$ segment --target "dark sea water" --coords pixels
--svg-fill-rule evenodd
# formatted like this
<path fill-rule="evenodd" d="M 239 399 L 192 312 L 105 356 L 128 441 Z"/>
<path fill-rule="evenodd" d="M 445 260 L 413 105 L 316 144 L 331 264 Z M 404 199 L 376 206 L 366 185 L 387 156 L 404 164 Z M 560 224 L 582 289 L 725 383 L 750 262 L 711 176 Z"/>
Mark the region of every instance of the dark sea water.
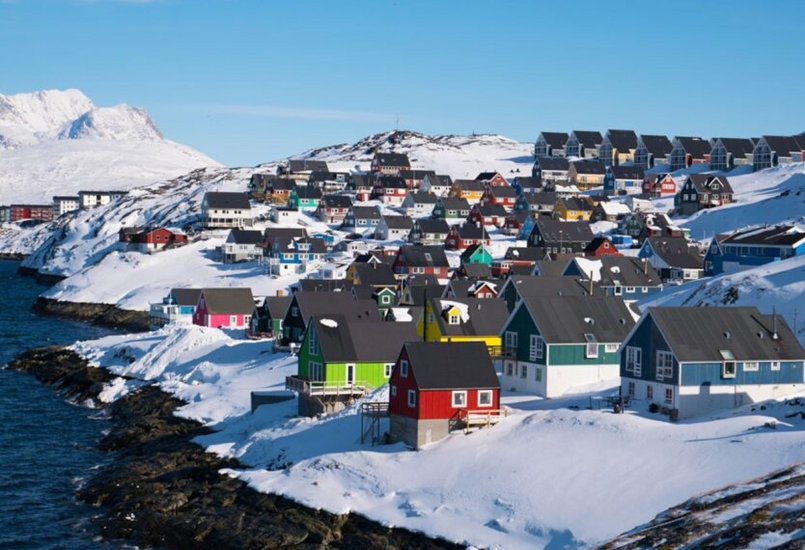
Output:
<path fill-rule="evenodd" d="M 95 411 L 66 403 L 54 390 L 39 383 L 31 376 L 0 369 L 0 549 L 88 549 L 111 548 L 108 544 L 93 541 L 89 520 L 100 511 L 75 502 L 74 493 L 81 481 L 91 475 L 92 468 L 106 459 L 105 455 L 94 449 L 108 423 Z M 29 309 L 37 295 L 47 289 L 32 279 L 16 275 L 17 262 L 0 261 L 0 365 L 4 365 L 20 352 L 33 347 L 58 344 L 69 344 L 79 340 L 100 337 L 111 331 L 82 323 L 34 316 Z"/>

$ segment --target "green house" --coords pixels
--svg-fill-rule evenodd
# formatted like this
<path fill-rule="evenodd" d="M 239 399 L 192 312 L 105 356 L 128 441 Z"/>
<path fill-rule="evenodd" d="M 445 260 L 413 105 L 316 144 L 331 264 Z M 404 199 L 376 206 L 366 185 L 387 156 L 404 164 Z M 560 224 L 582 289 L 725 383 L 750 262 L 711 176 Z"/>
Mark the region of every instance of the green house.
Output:
<path fill-rule="evenodd" d="M 440 197 L 437 201 L 432 212 L 432 217 L 440 219 L 451 220 L 466 219 L 470 212 L 471 208 L 467 200 L 463 198 L 451 197 Z"/>
<path fill-rule="evenodd" d="M 298 186 L 290 192 L 288 200 L 288 207 L 303 210 L 315 210 L 318 206 L 322 196 L 322 192 L 321 189 L 309 186 Z"/>
<path fill-rule="evenodd" d="M 460 259 L 462 264 L 478 264 L 491 265 L 492 259 L 491 255 L 487 249 L 481 244 L 475 244 L 470 246 L 461 254 Z"/>
<path fill-rule="evenodd" d="M 265 298 L 264 302 L 256 307 L 252 315 L 250 322 L 250 333 L 257 335 L 282 335 L 282 323 L 291 302 L 291 296 L 271 296 Z"/>
<path fill-rule="evenodd" d="M 389 309 L 397 304 L 397 294 L 394 289 L 387 287 L 379 287 L 375 288 L 367 285 L 357 285 L 353 287 L 352 292 L 358 300 L 363 299 L 369 299 L 373 300 L 377 303 L 379 312 L 381 317 L 385 317 Z"/>
<path fill-rule="evenodd" d="M 534 393 L 546 397 L 556 397 L 570 392 L 581 391 L 593 384 L 618 379 L 620 362 L 619 349 L 621 343 L 634 325 L 634 319 L 630 311 L 619 297 L 603 296 L 555 296 L 524 296 L 516 306 L 501 333 L 505 355 L 501 380 L 502 388 Z"/>
<path fill-rule="evenodd" d="M 342 314 L 314 316 L 311 320 L 298 351 L 298 374 L 287 379 L 287 387 L 299 393 L 299 411 L 303 416 L 338 411 L 352 400 L 388 382 L 392 369 L 405 342 L 419 340 L 414 322 L 351 321 Z"/>

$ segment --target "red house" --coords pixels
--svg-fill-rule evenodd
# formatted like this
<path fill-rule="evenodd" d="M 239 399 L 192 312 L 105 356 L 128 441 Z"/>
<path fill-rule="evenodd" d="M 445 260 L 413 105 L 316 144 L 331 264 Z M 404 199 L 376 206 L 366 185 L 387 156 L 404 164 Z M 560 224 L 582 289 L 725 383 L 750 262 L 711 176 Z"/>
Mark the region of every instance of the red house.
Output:
<path fill-rule="evenodd" d="M 187 240 L 187 236 L 179 232 L 170 230 L 163 227 L 151 229 L 139 227 L 133 228 L 122 228 L 119 233 L 119 241 L 123 246 L 123 250 L 133 250 L 145 253 L 156 251 L 170 245 L 186 244 Z"/>
<path fill-rule="evenodd" d="M 470 223 L 468 222 L 461 225 L 455 225 L 451 227 L 445 240 L 445 248 L 453 250 L 463 250 L 474 244 L 482 244 L 488 246 L 491 241 L 489 236 L 484 226 L 480 223 Z"/>
<path fill-rule="evenodd" d="M 402 441 L 416 448 L 445 438 L 452 429 L 495 424 L 501 418 L 499 381 L 485 342 L 444 343 L 430 342 L 409 342 L 404 345 L 391 375 L 389 408 L 390 420 L 390 434 L 392 441 Z"/>
<path fill-rule="evenodd" d="M 397 153 L 375 153 L 371 165 L 371 171 L 386 174 L 392 174 L 397 175 L 402 171 L 411 169 L 410 161 L 407 154 Z"/>
<path fill-rule="evenodd" d="M 503 227 L 507 216 L 507 211 L 503 206 L 494 204 L 476 204 L 472 208 L 467 220 L 474 224 L 479 223 L 487 227 Z"/>
<path fill-rule="evenodd" d="M 585 250 L 585 256 L 592 257 L 597 257 L 605 255 L 621 256 L 620 252 L 615 247 L 609 239 L 605 237 L 595 237 L 588 245 Z"/>
<path fill-rule="evenodd" d="M 220 288 L 216 289 L 202 289 L 199 298 L 193 317 L 193 324 L 213 328 L 246 328 L 250 326 L 251 317 L 255 309 L 255 302 L 250 288 Z"/>
<path fill-rule="evenodd" d="M 507 184 L 505 185 L 488 186 L 483 195 L 481 201 L 482 203 L 502 206 L 507 209 L 513 208 L 517 199 L 517 194 L 514 188 Z"/>
<path fill-rule="evenodd" d="M 372 193 L 373 198 L 378 198 L 385 204 L 395 205 L 397 206 L 401 205 L 408 193 L 409 189 L 404 179 L 400 177 L 395 177 L 391 176 L 377 178 Z"/>
<path fill-rule="evenodd" d="M 13 222 L 29 219 L 41 221 L 51 221 L 53 218 L 53 205 L 50 204 L 46 205 L 10 205 L 10 221 Z"/>
<path fill-rule="evenodd" d="M 677 192 L 677 185 L 672 175 L 667 173 L 665 174 L 655 174 L 647 175 L 644 179 L 642 189 L 643 193 L 651 197 L 656 198 L 664 196 L 675 195 Z"/>
<path fill-rule="evenodd" d="M 397 275 L 404 275 L 408 276 L 417 275 L 433 275 L 438 278 L 447 278 L 449 270 L 449 263 L 443 248 L 441 245 L 405 245 L 400 247 L 392 266 L 393 272 Z"/>
<path fill-rule="evenodd" d="M 486 187 L 493 186 L 510 186 L 507 180 L 500 173 L 496 172 L 481 172 L 475 179 L 476 181 L 480 181 L 484 183 Z"/>

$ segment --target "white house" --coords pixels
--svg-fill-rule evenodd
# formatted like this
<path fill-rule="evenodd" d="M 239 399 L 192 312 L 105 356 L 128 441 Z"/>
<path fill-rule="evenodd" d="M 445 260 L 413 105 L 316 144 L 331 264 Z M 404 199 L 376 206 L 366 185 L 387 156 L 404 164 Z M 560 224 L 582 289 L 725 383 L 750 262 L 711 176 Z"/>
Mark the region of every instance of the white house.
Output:
<path fill-rule="evenodd" d="M 224 263 L 231 263 L 245 261 L 256 261 L 262 258 L 263 254 L 263 249 L 259 246 L 263 240 L 263 235 L 261 231 L 255 230 L 248 230 L 232 229 L 229 234 L 223 246 L 223 257 Z"/>
<path fill-rule="evenodd" d="M 125 196 L 128 192 L 124 191 L 79 191 L 78 200 L 80 209 L 94 208 L 94 207 L 106 205 L 113 201 Z"/>
<path fill-rule="evenodd" d="M 67 213 L 79 210 L 80 207 L 79 196 L 54 196 L 53 200 L 54 208 L 54 217 L 57 217 Z"/>
<path fill-rule="evenodd" d="M 252 226 L 253 222 L 250 202 L 246 193 L 230 192 L 207 192 L 202 202 L 201 209 L 201 221 L 203 226 L 208 229 L 225 228 L 243 228 Z"/>
<path fill-rule="evenodd" d="M 412 219 L 407 216 L 392 216 L 384 215 L 379 222 L 375 230 L 375 238 L 379 240 L 405 240 L 407 237 L 413 225 Z"/>

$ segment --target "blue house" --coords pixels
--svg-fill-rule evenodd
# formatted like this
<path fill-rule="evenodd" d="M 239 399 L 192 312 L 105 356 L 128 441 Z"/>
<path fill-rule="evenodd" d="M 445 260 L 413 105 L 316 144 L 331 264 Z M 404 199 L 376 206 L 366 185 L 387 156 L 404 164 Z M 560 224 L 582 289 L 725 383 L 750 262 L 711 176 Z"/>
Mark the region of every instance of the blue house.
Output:
<path fill-rule="evenodd" d="M 155 330 L 167 324 L 174 323 L 192 323 L 192 318 L 196 308 L 201 293 L 201 289 L 191 288 L 173 288 L 161 303 L 155 303 L 150 305 L 150 328 Z"/>
<path fill-rule="evenodd" d="M 309 263 L 322 260 L 326 251 L 326 246 L 323 240 L 319 238 L 301 237 L 294 238 L 286 237 L 279 237 L 274 240 L 268 255 L 269 273 L 281 276 L 307 272 Z"/>
<path fill-rule="evenodd" d="M 642 192 L 643 181 L 645 177 L 645 172 L 643 168 L 638 166 L 627 166 L 613 165 L 607 167 L 604 179 L 604 190 L 605 194 L 610 196 L 628 194 L 637 194 Z"/>
<path fill-rule="evenodd" d="M 718 235 L 712 241 L 704 260 L 704 270 L 706 277 L 723 273 L 732 273 L 773 262 L 782 260 L 805 253 L 805 231 L 792 224 L 770 227 L 764 227 L 741 231 L 730 234 Z"/>
<path fill-rule="evenodd" d="M 618 296 L 627 302 L 636 301 L 652 295 L 662 290 L 663 285 L 659 272 L 647 261 L 632 257 L 609 255 L 602 255 L 595 258 L 574 257 L 568 264 L 561 275 L 579 277 L 586 282 L 592 281 L 598 284 L 604 294 L 610 296 Z"/>
<path fill-rule="evenodd" d="M 522 240 L 526 240 L 529 236 L 533 230 L 535 224 L 535 220 L 534 216 L 527 216 L 523 221 L 520 229 L 517 235 L 517 239 Z"/>
<path fill-rule="evenodd" d="M 648 309 L 625 339 L 620 350 L 621 393 L 633 400 L 644 401 L 655 405 L 658 411 L 670 415 L 672 419 L 683 419 L 734 408 L 765 400 L 779 398 L 805 390 L 805 351 L 781 315 L 763 315 L 754 307 L 657 307 Z"/>

